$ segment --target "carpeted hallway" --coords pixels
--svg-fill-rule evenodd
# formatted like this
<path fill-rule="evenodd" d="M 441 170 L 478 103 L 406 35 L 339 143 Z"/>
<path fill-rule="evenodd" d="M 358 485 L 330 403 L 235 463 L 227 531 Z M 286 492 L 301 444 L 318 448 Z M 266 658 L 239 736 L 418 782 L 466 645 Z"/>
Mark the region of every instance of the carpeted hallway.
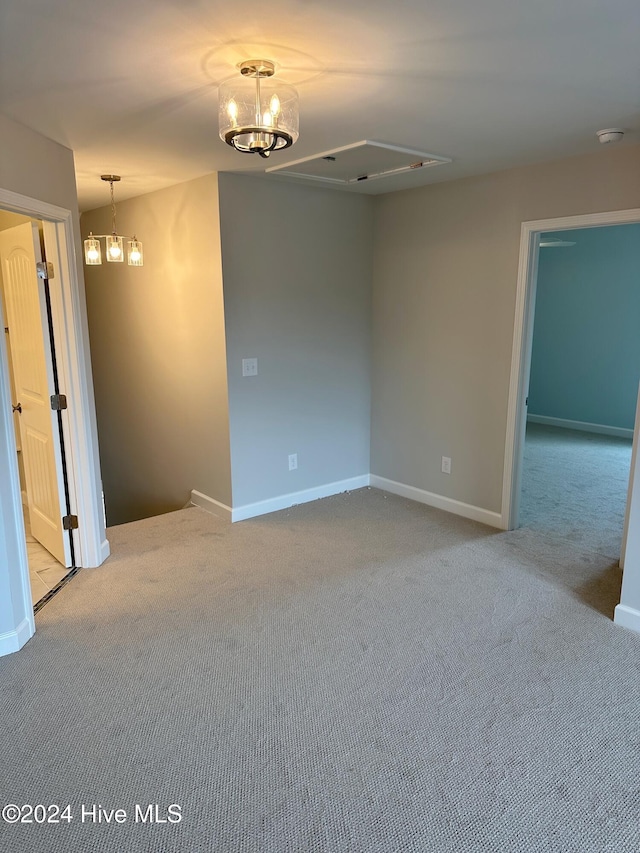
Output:
<path fill-rule="evenodd" d="M 71 804 L 72 823 L 0 826 L 0 850 L 50 853 L 173 851 L 184 853 L 436 853 L 476 851 L 539 851 L 635 853 L 640 849 L 639 717 L 640 637 L 610 622 L 619 595 L 620 573 L 605 555 L 527 528 L 505 534 L 370 488 L 232 525 L 194 508 L 111 529 L 112 556 L 102 568 L 82 571 L 37 616 L 38 633 L 20 653 L 0 659 L 1 798 L 4 803 Z M 157 804 L 162 818 L 170 804 L 181 805 L 181 823 L 135 823 L 135 805 Z M 124 823 L 81 821 L 82 804 L 127 811 Z"/>

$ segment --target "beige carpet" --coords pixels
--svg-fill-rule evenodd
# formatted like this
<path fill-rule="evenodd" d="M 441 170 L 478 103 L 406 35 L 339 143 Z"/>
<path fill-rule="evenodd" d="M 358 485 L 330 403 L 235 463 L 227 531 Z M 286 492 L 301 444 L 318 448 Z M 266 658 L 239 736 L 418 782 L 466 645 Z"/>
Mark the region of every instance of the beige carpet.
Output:
<path fill-rule="evenodd" d="M 523 467 L 520 524 L 540 532 L 557 535 L 583 548 L 596 551 L 614 559 L 619 559 L 626 505 L 631 460 L 632 440 L 530 423 L 527 426 Z"/>
<path fill-rule="evenodd" d="M 637 853 L 640 848 L 640 698 L 640 638 L 609 621 L 619 593 L 620 573 L 607 557 L 528 530 L 501 533 L 377 491 L 365 489 L 232 526 L 194 508 L 110 530 L 113 555 L 101 569 L 81 571 L 37 616 L 38 633 L 19 654 L 0 659 L 0 790 L 3 803 L 71 803 L 72 824 L 0 826 L 0 850 L 52 853 L 143 851 L 237 853 L 360 853 L 520 851 Z M 135 823 L 135 805 L 157 804 L 162 817 L 171 803 L 182 806 L 182 822 L 154 825 Z M 80 822 L 82 804 L 127 810 L 124 824 Z"/>

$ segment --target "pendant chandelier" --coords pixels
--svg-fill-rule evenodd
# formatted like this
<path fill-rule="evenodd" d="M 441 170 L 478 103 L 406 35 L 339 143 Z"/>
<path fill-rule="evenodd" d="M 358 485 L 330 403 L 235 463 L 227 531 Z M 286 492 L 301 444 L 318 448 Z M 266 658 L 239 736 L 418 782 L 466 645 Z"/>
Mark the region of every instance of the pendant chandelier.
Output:
<path fill-rule="evenodd" d="M 135 236 L 131 237 L 127 235 L 118 235 L 116 225 L 116 211 L 113 184 L 121 180 L 119 175 L 102 175 L 101 180 L 109 182 L 110 188 L 112 223 L 112 233 L 107 235 L 94 235 L 91 231 L 84 243 L 84 256 L 86 265 L 102 265 L 102 256 L 100 239 L 106 239 L 105 253 L 107 262 L 120 263 L 124 261 L 124 239 L 127 239 L 127 263 L 132 266 L 143 266 L 143 249 L 142 244 Z"/>
<path fill-rule="evenodd" d="M 274 63 L 268 60 L 248 60 L 238 65 L 240 76 L 221 84 L 219 90 L 219 116 L 220 138 L 242 153 L 256 153 L 266 159 L 272 151 L 290 147 L 299 136 L 298 97 L 296 90 L 290 85 L 272 79 L 275 71 Z"/>

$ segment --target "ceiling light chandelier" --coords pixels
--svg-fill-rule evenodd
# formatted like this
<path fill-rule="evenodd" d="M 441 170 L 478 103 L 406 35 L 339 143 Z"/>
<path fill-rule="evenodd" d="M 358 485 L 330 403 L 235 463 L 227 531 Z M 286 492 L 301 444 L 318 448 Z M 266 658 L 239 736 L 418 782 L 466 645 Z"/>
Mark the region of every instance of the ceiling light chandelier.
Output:
<path fill-rule="evenodd" d="M 257 153 L 264 158 L 268 158 L 271 152 L 289 147 L 297 140 L 299 133 L 298 100 L 297 91 L 288 84 L 272 79 L 276 68 L 272 61 L 262 60 L 248 60 L 239 64 L 240 77 L 224 82 L 219 89 L 219 116 L 220 138 L 242 153 Z"/>
<path fill-rule="evenodd" d="M 106 239 L 106 261 L 118 263 L 124 261 L 124 253 L 123 240 L 127 238 L 127 261 L 130 266 L 143 266 L 143 249 L 142 244 L 135 236 L 131 237 L 127 235 L 118 235 L 116 225 L 116 211 L 113 184 L 121 180 L 119 175 L 100 175 L 103 181 L 109 182 L 110 188 L 112 223 L 112 233 L 107 235 L 93 235 L 92 231 L 84 242 L 84 248 L 85 264 L 90 265 L 102 265 L 102 257 L 100 239 Z"/>

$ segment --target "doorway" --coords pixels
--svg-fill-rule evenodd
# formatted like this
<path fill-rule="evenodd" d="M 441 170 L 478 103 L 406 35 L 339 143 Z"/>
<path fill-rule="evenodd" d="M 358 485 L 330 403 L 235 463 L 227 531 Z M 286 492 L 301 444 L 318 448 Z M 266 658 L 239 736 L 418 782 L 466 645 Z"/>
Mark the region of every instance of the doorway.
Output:
<path fill-rule="evenodd" d="M 65 523 L 69 518 L 69 498 L 61 412 L 55 408 L 61 405 L 52 321 L 49 281 L 45 278 L 41 263 L 45 259 L 42 222 L 14 213 L 0 210 L 0 290 L 15 436 L 32 599 L 36 611 L 60 589 L 74 567 L 73 541 Z"/>
<path fill-rule="evenodd" d="M 640 222 L 640 209 L 629 210 L 529 222 L 522 223 L 511 376 L 507 421 L 507 433 L 503 487 L 502 520 L 505 529 L 515 529 L 519 524 L 523 463 L 527 418 L 528 393 L 532 351 L 535 298 L 541 235 L 547 232 L 563 232 L 567 240 L 571 241 L 571 232 L 580 229 Z M 626 537 L 626 528 L 623 534 L 623 542 Z"/>
<path fill-rule="evenodd" d="M 68 408 L 60 413 L 65 428 L 62 443 L 67 463 L 70 513 L 78 517 L 78 526 L 70 531 L 77 566 L 89 568 L 101 565 L 109 554 L 104 519 L 85 307 L 81 273 L 75 259 L 75 236 L 78 232 L 77 217 L 69 210 L 0 188 L 0 209 L 41 221 L 47 260 L 53 264 L 54 274 L 50 305 L 51 319 L 57 344 L 57 364 L 61 390 L 69 398 Z M 22 647 L 35 632 L 35 623 L 28 564 L 20 479 L 17 456 L 5 335 L 1 334 L 0 342 L 0 589 L 2 596 L 0 607 L 0 655 L 12 653 Z"/>
<path fill-rule="evenodd" d="M 640 222 L 617 225 L 543 233 L 540 242 L 529 381 L 520 523 L 530 529 L 559 536 L 581 548 L 618 560 L 621 550 L 638 384 L 640 380 L 640 338 L 636 324 L 640 315 Z"/>

